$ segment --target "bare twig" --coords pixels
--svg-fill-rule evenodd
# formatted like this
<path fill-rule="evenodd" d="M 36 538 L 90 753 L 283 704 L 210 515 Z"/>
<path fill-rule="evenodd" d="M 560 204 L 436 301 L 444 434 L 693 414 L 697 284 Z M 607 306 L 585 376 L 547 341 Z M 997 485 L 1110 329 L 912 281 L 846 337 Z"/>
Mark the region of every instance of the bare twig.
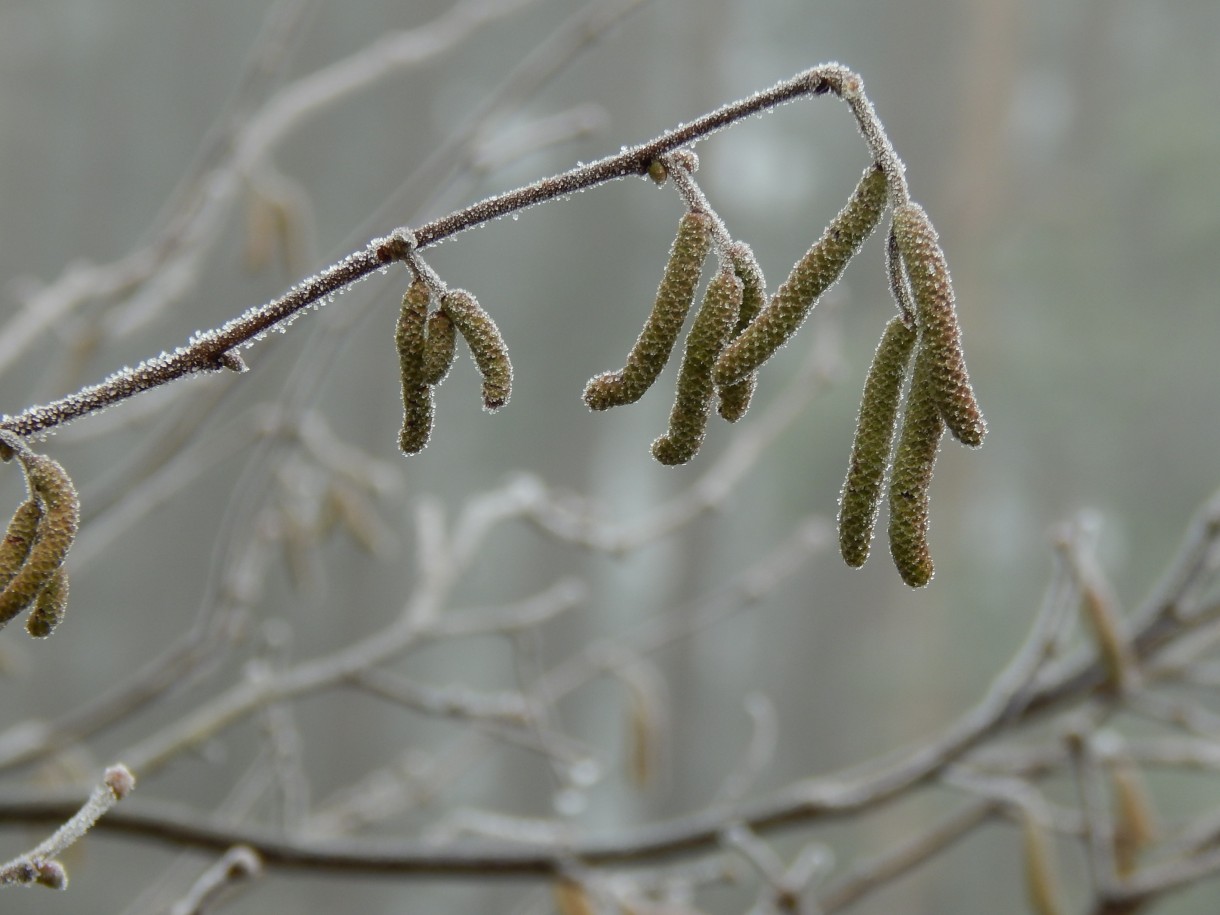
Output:
<path fill-rule="evenodd" d="M 32 407 L 0 421 L 0 427 L 24 436 L 40 433 L 181 378 L 230 369 L 235 350 L 251 345 L 273 328 L 287 325 L 305 309 L 333 298 L 338 292 L 394 262 L 407 259 L 413 250 L 426 248 L 459 233 L 520 210 L 629 175 L 645 175 L 652 161 L 675 149 L 693 143 L 744 118 L 806 95 L 837 94 L 847 99 L 873 147 L 877 136 L 884 136 L 863 94 L 861 78 L 839 64 L 824 64 L 712 112 L 646 142 L 597 161 L 474 204 L 413 230 L 403 228 L 373 241 L 268 303 L 252 308 L 218 328 L 196 335 L 172 352 L 166 352 L 49 404 Z M 887 177 L 906 187 L 896 157 L 889 161 Z"/>

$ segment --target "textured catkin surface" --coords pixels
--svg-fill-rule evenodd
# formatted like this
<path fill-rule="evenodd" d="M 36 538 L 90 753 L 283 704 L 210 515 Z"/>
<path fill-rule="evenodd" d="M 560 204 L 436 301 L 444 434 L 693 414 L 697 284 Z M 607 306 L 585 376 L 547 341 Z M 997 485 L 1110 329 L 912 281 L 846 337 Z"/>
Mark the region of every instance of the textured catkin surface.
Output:
<path fill-rule="evenodd" d="M 731 337 L 738 337 L 761 311 L 766 304 L 766 281 L 760 266 L 750 246 L 740 241 L 731 245 L 730 254 L 734 271 L 743 284 L 742 299 L 737 318 Z M 757 382 L 757 372 L 751 372 L 741 379 L 718 389 L 718 413 L 724 420 L 731 422 L 737 422 L 747 411 Z"/>
<path fill-rule="evenodd" d="M 678 380 L 675 402 L 671 412 L 667 433 L 654 441 L 651 453 L 662 464 L 675 465 L 689 461 L 699 449 L 704 438 L 714 392 L 712 377 L 714 365 L 728 338 L 742 301 L 743 283 L 731 270 L 722 270 L 711 281 L 688 335 Z"/>
<path fill-rule="evenodd" d="M 41 455 L 29 454 L 22 457 L 32 497 L 41 507 L 41 516 L 38 520 L 25 559 L 0 595 L 0 624 L 5 623 L 33 604 L 59 571 L 79 528 L 79 501 L 74 485 L 62 467 L 56 461 Z M 24 505 L 17 514 L 23 515 Z"/>
<path fill-rule="evenodd" d="M 934 396 L 934 366 L 923 346 L 916 355 L 914 370 L 895 451 L 889 491 L 889 534 L 892 558 L 904 582 L 911 587 L 923 587 L 931 581 L 934 569 L 927 541 L 929 496 L 934 464 L 944 430 L 944 424 Z"/>
<path fill-rule="evenodd" d="M 950 275 L 936 232 L 923 208 L 913 202 L 895 208 L 894 233 L 909 282 L 924 340 L 921 346 L 929 356 L 933 397 L 951 434 L 964 444 L 976 447 L 982 444 L 986 425 L 972 388 L 966 368 Z"/>
<path fill-rule="evenodd" d="M 886 470 L 888 466 L 896 428 L 903 385 L 906 378 L 917 333 L 900 316 L 892 319 L 885 329 L 866 378 L 848 470 L 840 501 L 839 532 L 841 554 L 849 566 L 861 567 L 869 555 Z"/>
<path fill-rule="evenodd" d="M 739 381 L 761 366 L 798 330 L 822 294 L 838 280 L 847 264 L 875 229 L 885 208 L 887 188 L 884 173 L 872 166 L 864 175 L 848 202 L 806 254 L 801 258 L 758 316 L 726 349 L 718 361 L 715 377 L 716 385 L 723 387 Z"/>
<path fill-rule="evenodd" d="M 27 633 L 34 638 L 41 639 L 49 636 L 65 617 L 69 587 L 66 573 L 61 565 L 35 599 L 33 611 L 27 619 L 26 626 Z"/>
<path fill-rule="evenodd" d="M 509 401 L 511 395 L 512 367 L 502 335 L 492 318 L 479 304 L 472 294 L 464 289 L 449 290 L 442 298 L 441 306 L 465 341 L 482 377 L 482 394 L 484 408 L 489 412 L 496 412 Z"/>
<path fill-rule="evenodd" d="M 442 310 L 436 310 L 429 315 L 426 324 L 423 363 L 423 379 L 427 384 L 435 386 L 442 382 L 452 367 L 456 356 L 456 330 L 451 318 Z"/>
<path fill-rule="evenodd" d="M 9 523 L 3 539 L 0 543 L 0 588 L 6 588 L 16 575 L 25 561 L 35 537 L 38 523 L 42 516 L 42 507 L 37 499 L 31 498 L 18 507 Z"/>
<path fill-rule="evenodd" d="M 423 279 L 415 279 L 404 296 L 396 327 L 395 340 L 399 359 L 403 407 L 403 422 L 399 437 L 399 447 L 406 454 L 417 454 L 427 445 L 433 425 L 433 392 L 424 377 L 425 325 L 430 297 L 429 289 Z"/>
<path fill-rule="evenodd" d="M 653 307 L 622 369 L 597 375 L 587 383 L 583 399 L 590 409 L 603 410 L 637 401 L 655 381 L 669 359 L 686 316 L 692 305 L 704 262 L 711 245 L 711 219 L 704 213 L 688 212 L 679 220 L 679 228 L 670 252 Z"/>

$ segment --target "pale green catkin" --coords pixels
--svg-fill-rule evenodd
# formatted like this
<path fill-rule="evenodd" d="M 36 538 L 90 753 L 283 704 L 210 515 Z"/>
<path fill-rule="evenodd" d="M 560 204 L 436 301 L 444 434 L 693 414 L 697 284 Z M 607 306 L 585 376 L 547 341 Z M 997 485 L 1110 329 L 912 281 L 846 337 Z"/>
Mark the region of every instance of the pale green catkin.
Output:
<path fill-rule="evenodd" d="M 688 212 L 680 219 L 678 232 L 671 249 L 653 308 L 622 369 L 597 375 L 587 383 L 583 397 L 589 409 L 603 410 L 637 401 L 655 381 L 669 359 L 686 316 L 692 305 L 704 261 L 711 246 L 711 218 L 704 213 Z"/>
<path fill-rule="evenodd" d="M 416 454 L 425 448 L 430 437 L 433 423 L 433 394 L 431 386 L 424 380 L 425 323 L 431 296 L 429 288 L 423 279 L 417 277 L 410 285 L 403 299 L 396 327 L 395 340 L 399 359 L 403 407 L 403 422 L 399 437 L 399 447 L 404 454 Z"/>
<path fill-rule="evenodd" d="M 687 338 L 677 384 L 677 393 L 670 417 L 668 431 L 652 443 L 652 454 L 660 462 L 667 465 L 677 465 L 689 461 L 697 452 L 704 438 L 714 390 L 712 374 L 716 359 L 726 343 L 741 305 L 744 285 L 731 269 L 722 269 L 709 283 L 702 303 L 693 322 Z"/>
<path fill-rule="evenodd" d="M 872 166 L 864 175 L 848 202 L 810 249 L 794 266 L 788 277 L 751 324 L 725 349 L 716 366 L 715 381 L 719 388 L 738 382 L 765 363 L 800 327 L 824 292 L 838 280 L 847 264 L 875 229 L 885 208 L 887 197 L 886 177 L 878 167 Z"/>
<path fill-rule="evenodd" d="M 456 354 L 456 330 L 450 317 L 442 310 L 437 310 L 428 316 L 425 332 L 425 340 L 423 362 L 423 379 L 428 385 L 437 386 L 446 377 L 455 360 Z"/>
<path fill-rule="evenodd" d="M 729 338 L 735 338 L 744 331 L 764 307 L 766 300 L 766 282 L 760 266 L 750 246 L 740 241 L 731 246 L 729 252 L 734 271 L 743 284 L 742 301 L 735 326 Z M 747 412 L 757 381 L 757 372 L 751 372 L 740 380 L 718 389 L 718 414 L 728 422 L 737 422 Z"/>
<path fill-rule="evenodd" d="M 926 350 L 932 366 L 932 392 L 941 414 L 951 434 L 964 444 L 975 447 L 982 445 L 986 424 L 974 394 L 966 367 L 949 271 L 935 229 L 923 208 L 913 202 L 896 207 L 893 219 L 893 230 L 910 285 L 922 337 L 921 350 Z"/>
<path fill-rule="evenodd" d="M 904 582 L 912 588 L 924 587 L 932 579 L 934 568 L 927 541 L 929 495 L 935 461 L 945 426 L 935 396 L 935 364 L 930 354 L 921 343 L 915 358 L 915 365 L 894 456 L 889 489 L 889 535 L 892 558 Z"/>
<path fill-rule="evenodd" d="M 4 624 L 34 603 L 60 569 L 79 528 L 80 507 L 76 490 L 62 466 L 49 457 L 28 452 L 17 455 L 23 464 L 32 498 L 38 502 L 42 512 L 24 562 L 0 594 L 0 625 Z"/>
<path fill-rule="evenodd" d="M 441 306 L 467 344 L 483 379 L 482 390 L 484 408 L 490 412 L 495 412 L 507 403 L 511 394 L 512 369 L 506 346 L 496 324 L 467 290 L 455 289 L 445 293 L 441 301 Z"/>
<path fill-rule="evenodd" d="M 26 622 L 26 630 L 31 637 L 40 639 L 49 637 L 65 617 L 69 588 L 66 572 L 61 566 L 38 595 L 34 603 L 34 608 Z"/>
<path fill-rule="evenodd" d="M 885 329 L 866 378 L 848 470 L 841 495 L 838 525 L 841 554 L 848 566 L 861 567 L 868 558 L 877 517 L 885 473 L 888 466 L 896 428 L 903 384 L 906 378 L 917 333 L 900 316 L 892 319 Z"/>

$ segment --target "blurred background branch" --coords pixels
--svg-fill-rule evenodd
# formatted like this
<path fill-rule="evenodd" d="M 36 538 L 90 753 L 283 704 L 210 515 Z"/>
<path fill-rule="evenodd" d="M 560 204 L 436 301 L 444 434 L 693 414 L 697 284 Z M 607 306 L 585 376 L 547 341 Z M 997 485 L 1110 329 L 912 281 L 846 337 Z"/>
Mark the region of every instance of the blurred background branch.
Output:
<path fill-rule="evenodd" d="M 862 72 L 953 266 L 972 371 L 992 432 L 977 456 L 946 447 L 933 485 L 935 582 L 912 594 L 882 561 L 854 573 L 837 560 L 830 528 L 864 369 L 889 307 L 877 239 L 763 378 L 753 410 L 733 429 L 716 422 L 694 467 L 670 471 L 647 456 L 670 402 L 656 391 L 629 409 L 591 416 L 579 400 L 585 379 L 623 356 L 650 302 L 680 206 L 672 193 L 627 181 L 487 227 L 428 253 L 442 277 L 477 291 L 507 337 L 518 371 L 513 403 L 495 418 L 478 415 L 477 379 L 457 372 L 440 391 L 433 446 L 407 462 L 393 446 L 400 415 L 392 338 L 401 280 L 376 274 L 260 351 L 256 371 L 174 386 L 64 430 L 48 446 L 83 492 L 83 532 L 70 557 L 73 610 L 48 643 L 1 639 L 0 818 L 12 857 L 78 812 L 102 766 L 122 759 L 142 783 L 62 857 L 73 883 L 66 894 L 4 892 L 7 912 L 393 911 L 640 912 L 1213 912 L 1220 863 L 1217 540 L 1214 255 L 1219 236 L 1216 5 L 1200 0 L 1045 9 L 999 0 L 971 4 L 696 0 L 440 0 L 411 6 L 316 3 L 158 5 L 55 0 L 0 8 L 0 231 L 0 369 L 10 412 L 55 395 L 223 321 L 380 235 L 628 146 L 826 59 Z M 701 143 L 700 187 L 777 278 L 834 214 L 868 159 L 844 113 L 831 104 L 790 106 Z M 0 476 L 7 505 L 21 501 L 20 473 Z"/>

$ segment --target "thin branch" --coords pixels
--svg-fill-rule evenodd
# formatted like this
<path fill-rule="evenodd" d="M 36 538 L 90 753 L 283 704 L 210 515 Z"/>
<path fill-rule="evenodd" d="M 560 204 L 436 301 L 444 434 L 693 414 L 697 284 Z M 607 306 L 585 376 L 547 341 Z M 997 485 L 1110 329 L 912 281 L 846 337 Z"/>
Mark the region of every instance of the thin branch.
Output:
<path fill-rule="evenodd" d="M 24 436 L 40 433 L 187 376 L 238 368 L 235 350 L 251 345 L 273 328 L 282 329 L 304 310 L 333 298 L 342 290 L 397 261 L 407 260 L 415 249 L 426 248 L 459 233 L 520 210 L 623 177 L 646 174 L 651 163 L 668 152 L 693 143 L 744 118 L 807 95 L 836 94 L 847 99 L 875 153 L 879 153 L 876 137 L 885 137 L 863 93 L 860 77 L 839 64 L 825 64 L 716 110 L 646 142 L 597 161 L 484 200 L 413 230 L 403 227 L 370 243 L 266 304 L 252 308 L 218 328 L 192 337 L 185 345 L 152 358 L 136 367 L 116 372 L 106 380 L 48 404 L 30 407 L 16 416 L 4 416 L 0 427 Z M 906 188 L 895 156 L 879 163 L 890 171 L 887 177 Z"/>
<path fill-rule="evenodd" d="M 829 885 L 818 897 L 822 910 L 828 915 L 852 905 L 871 892 L 889 884 L 893 880 L 921 865 L 996 816 L 1001 804 L 992 800 L 974 802 L 949 815 L 924 832 L 915 835 L 884 852 L 857 862 L 841 877 Z"/>
<path fill-rule="evenodd" d="M 69 816 L 53 834 L 33 849 L 5 863 L 0 865 L 0 886 L 15 884 L 39 884 L 61 889 L 66 887 L 67 877 L 62 865 L 55 860 L 60 854 L 83 837 L 97 822 L 121 800 L 127 797 L 134 788 L 135 779 L 125 766 L 120 764 L 107 768 L 101 780 L 81 807 Z"/>
<path fill-rule="evenodd" d="M 253 879 L 261 875 L 263 866 L 257 852 L 245 846 L 237 846 L 228 850 L 211 866 L 202 873 L 188 892 L 170 908 L 170 915 L 203 915 L 221 894 L 236 884 Z"/>

